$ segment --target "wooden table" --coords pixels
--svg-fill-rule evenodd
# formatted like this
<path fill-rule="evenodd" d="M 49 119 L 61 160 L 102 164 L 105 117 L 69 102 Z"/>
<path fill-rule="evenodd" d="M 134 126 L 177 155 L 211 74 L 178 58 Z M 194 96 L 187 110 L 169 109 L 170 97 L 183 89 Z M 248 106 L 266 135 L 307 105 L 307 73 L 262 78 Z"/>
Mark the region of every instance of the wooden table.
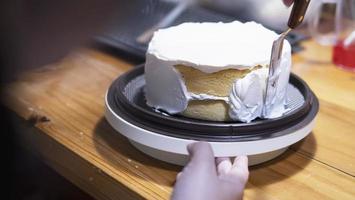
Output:
<path fill-rule="evenodd" d="M 17 135 L 22 146 L 34 151 L 50 166 L 62 175 L 97 199 L 168 199 L 177 174 L 182 168 L 150 158 L 132 147 L 126 139 L 112 129 L 103 116 L 104 104 L 104 95 L 112 80 L 134 66 L 129 61 L 92 49 L 77 50 L 60 62 L 34 71 L 24 73 L 17 81 L 5 87 L 4 104 L 17 115 L 17 126 L 27 131 L 20 131 Z M 270 162 L 251 168 L 250 178 L 245 193 L 245 199 L 355 199 L 355 74 L 336 68 L 330 61 L 331 49 L 318 46 L 312 41 L 304 42 L 306 50 L 293 56 L 293 72 L 301 76 L 317 95 L 320 101 L 320 109 L 314 130 L 306 139 L 291 147 L 285 154 Z"/>

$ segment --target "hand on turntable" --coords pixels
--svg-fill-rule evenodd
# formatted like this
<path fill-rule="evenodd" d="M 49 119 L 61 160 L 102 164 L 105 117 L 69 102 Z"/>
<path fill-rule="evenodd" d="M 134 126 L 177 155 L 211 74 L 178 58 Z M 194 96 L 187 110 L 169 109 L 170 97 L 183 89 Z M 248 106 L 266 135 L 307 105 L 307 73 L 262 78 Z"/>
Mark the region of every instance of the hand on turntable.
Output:
<path fill-rule="evenodd" d="M 202 200 L 208 199 L 231 200 L 242 199 L 244 188 L 249 176 L 248 165 L 248 160 L 246 156 L 235 157 L 233 163 L 230 158 L 219 158 L 215 159 L 210 144 L 206 142 L 197 142 L 199 143 L 194 143 L 188 146 L 188 151 L 190 155 L 190 160 L 183 170 L 183 171 L 178 174 L 177 179 L 172 196 L 172 200 L 183 200 L 187 199 Z"/>

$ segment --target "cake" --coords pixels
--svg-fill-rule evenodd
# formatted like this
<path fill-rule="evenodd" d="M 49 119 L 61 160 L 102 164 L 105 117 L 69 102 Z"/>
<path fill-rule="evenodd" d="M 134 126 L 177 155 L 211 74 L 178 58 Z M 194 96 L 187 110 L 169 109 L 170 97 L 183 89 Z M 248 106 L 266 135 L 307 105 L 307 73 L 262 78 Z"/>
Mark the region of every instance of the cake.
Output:
<path fill-rule="evenodd" d="M 264 98 L 270 60 L 272 43 L 278 37 L 276 33 L 254 22 L 243 23 L 235 21 L 230 23 L 184 23 L 177 26 L 159 30 L 155 33 L 150 43 L 146 54 L 145 73 L 146 86 L 145 93 L 147 105 L 170 114 L 178 114 L 192 118 L 216 121 L 234 121 L 249 122 L 257 118 L 273 118 L 282 116 L 285 111 L 286 93 L 291 65 L 291 45 L 285 40 L 282 54 L 281 64 L 277 86 L 277 92 L 272 102 L 272 109 L 266 117 L 263 113 Z"/>

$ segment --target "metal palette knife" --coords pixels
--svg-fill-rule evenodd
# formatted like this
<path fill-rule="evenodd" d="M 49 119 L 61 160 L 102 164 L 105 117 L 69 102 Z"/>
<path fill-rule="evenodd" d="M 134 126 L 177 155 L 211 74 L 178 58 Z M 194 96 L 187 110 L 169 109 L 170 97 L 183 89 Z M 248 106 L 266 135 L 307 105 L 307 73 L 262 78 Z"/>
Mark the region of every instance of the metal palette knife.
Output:
<path fill-rule="evenodd" d="M 263 116 L 269 116 L 272 109 L 273 104 L 273 100 L 275 97 L 277 90 L 277 84 L 279 77 L 279 73 L 277 73 L 280 69 L 281 56 L 283 47 L 283 43 L 286 36 L 291 30 L 295 28 L 302 23 L 307 9 L 310 2 L 310 0 L 295 0 L 289 19 L 288 24 L 289 28 L 278 37 L 273 43 L 270 61 L 268 78 L 267 79 L 266 90 L 264 98 Z"/>

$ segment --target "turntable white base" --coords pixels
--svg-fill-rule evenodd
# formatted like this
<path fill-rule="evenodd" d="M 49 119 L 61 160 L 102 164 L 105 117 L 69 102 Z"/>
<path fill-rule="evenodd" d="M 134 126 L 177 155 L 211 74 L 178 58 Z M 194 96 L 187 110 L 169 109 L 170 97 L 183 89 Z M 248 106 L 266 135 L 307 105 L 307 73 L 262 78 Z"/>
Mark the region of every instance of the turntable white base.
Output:
<path fill-rule="evenodd" d="M 130 140 L 131 144 L 139 150 L 144 153 L 152 157 L 172 164 L 179 165 L 183 166 L 187 164 L 189 158 L 187 155 L 174 153 L 158 150 L 154 148 L 143 145 L 136 142 L 132 140 Z M 287 150 L 287 147 L 281 149 L 265 153 L 253 155 L 249 155 L 248 158 L 248 162 L 249 166 L 256 165 L 270 160 L 274 158 L 275 158 L 283 153 Z"/>
<path fill-rule="evenodd" d="M 131 124 L 118 115 L 111 109 L 106 97 L 106 104 L 105 116 L 111 126 L 121 134 L 128 138 L 135 147 L 144 153 L 160 160 L 179 165 L 184 165 L 188 158 L 188 153 L 186 147 L 189 143 L 196 142 L 193 140 L 183 139 L 155 133 L 153 132 Z M 291 145 L 299 141 L 308 135 L 311 131 L 314 125 L 315 120 L 313 120 L 299 128 L 290 127 L 290 133 L 282 136 L 251 141 L 229 142 L 210 142 L 213 150 L 216 157 L 231 157 L 239 155 L 248 155 L 250 159 L 249 165 L 254 165 L 273 159 L 281 154 Z"/>

